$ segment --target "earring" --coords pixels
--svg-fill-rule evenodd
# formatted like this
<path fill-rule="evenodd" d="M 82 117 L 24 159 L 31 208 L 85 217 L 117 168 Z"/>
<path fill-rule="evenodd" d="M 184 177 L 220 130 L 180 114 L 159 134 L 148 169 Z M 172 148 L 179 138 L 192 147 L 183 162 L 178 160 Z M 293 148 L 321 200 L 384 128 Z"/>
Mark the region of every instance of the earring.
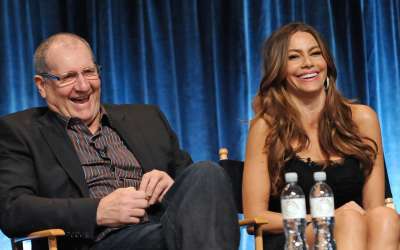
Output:
<path fill-rule="evenodd" d="M 329 77 L 327 77 L 325 82 L 324 83 L 324 87 L 326 91 L 328 90 L 330 83 Z"/>

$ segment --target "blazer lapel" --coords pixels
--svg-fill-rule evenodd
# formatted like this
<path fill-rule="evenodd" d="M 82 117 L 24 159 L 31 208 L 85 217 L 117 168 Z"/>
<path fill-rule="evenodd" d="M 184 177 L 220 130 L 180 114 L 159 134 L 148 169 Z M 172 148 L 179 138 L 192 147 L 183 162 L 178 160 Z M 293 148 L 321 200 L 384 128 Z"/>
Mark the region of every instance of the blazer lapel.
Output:
<path fill-rule="evenodd" d="M 145 172 L 152 169 L 153 163 L 151 156 L 151 149 L 146 143 L 142 135 L 143 135 L 142 131 L 136 123 L 129 121 L 129 128 L 126 120 L 126 114 L 113 110 L 111 111 L 107 113 L 110 118 L 110 124 L 113 129 L 115 129 L 128 148 L 134 155 L 139 162 L 141 166 Z"/>
<path fill-rule="evenodd" d="M 54 115 L 49 112 L 40 120 L 41 127 L 39 126 L 41 132 L 44 138 L 60 163 L 62 167 L 71 178 L 73 182 L 77 185 L 82 195 L 86 197 L 89 196 L 89 191 L 85 179 L 82 167 L 81 166 L 80 161 L 76 153 L 73 145 L 61 122 Z"/>

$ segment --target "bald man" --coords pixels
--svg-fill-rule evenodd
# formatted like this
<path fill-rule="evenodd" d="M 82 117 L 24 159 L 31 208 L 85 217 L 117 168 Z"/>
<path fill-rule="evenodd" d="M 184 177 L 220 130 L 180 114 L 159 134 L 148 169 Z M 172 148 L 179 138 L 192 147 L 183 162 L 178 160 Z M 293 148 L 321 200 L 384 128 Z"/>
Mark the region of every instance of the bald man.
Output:
<path fill-rule="evenodd" d="M 82 37 L 68 33 L 60 33 L 50 37 L 40 44 L 34 55 L 35 76 L 34 81 L 40 94 L 46 101 L 48 107 L 34 108 L 8 115 L 0 119 L 0 227 L 9 237 L 22 236 L 34 231 L 52 228 L 63 228 L 67 235 L 59 240 L 59 249 L 93 249 L 97 250 L 124 249 L 184 249 L 188 250 L 215 249 L 238 249 L 239 234 L 234 203 L 229 182 L 220 167 L 210 162 L 192 163 L 191 157 L 180 148 L 176 136 L 163 114 L 157 107 L 149 105 L 104 105 L 100 103 L 101 87 L 100 68 L 96 63 L 90 46 Z M 47 243 L 36 239 L 32 244 L 33 250 L 44 249 Z"/>

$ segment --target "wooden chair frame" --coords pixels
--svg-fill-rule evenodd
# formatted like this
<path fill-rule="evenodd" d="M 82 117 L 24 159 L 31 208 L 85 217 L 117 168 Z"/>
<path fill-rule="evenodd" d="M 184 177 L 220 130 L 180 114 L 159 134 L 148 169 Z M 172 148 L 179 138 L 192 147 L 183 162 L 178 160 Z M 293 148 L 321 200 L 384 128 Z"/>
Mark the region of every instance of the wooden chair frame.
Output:
<path fill-rule="evenodd" d="M 255 245 L 255 250 L 263 250 L 263 230 L 262 226 L 268 224 L 268 220 L 263 216 L 256 216 L 258 217 L 250 218 L 246 218 L 242 220 L 239 220 L 239 223 L 240 227 L 245 227 L 243 226 L 250 227 L 248 226 L 254 227 L 254 235 L 255 239 L 254 243 Z M 225 148 L 221 148 L 219 151 L 219 155 L 220 161 L 227 160 L 228 160 L 228 150 Z"/>
<path fill-rule="evenodd" d="M 13 238 L 11 239 L 12 245 L 12 250 L 23 250 L 23 241 L 30 240 L 32 240 L 42 238 L 47 238 L 48 240 L 48 249 L 51 250 L 57 250 L 57 237 L 62 236 L 66 235 L 65 234 L 64 230 L 60 229 L 49 229 L 47 230 L 37 231 L 32 233 L 25 237 L 17 238 Z"/>

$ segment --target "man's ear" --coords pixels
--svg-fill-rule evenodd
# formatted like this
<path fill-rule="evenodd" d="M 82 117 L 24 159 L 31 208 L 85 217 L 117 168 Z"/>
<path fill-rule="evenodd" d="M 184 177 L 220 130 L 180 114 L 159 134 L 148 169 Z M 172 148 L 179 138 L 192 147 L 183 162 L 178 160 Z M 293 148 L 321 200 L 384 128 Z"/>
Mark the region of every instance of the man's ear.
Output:
<path fill-rule="evenodd" d="M 39 75 L 35 75 L 34 77 L 34 81 L 37 88 L 41 96 L 41 97 L 45 99 L 46 97 L 46 90 L 44 84 L 45 84 L 44 80 L 45 81 L 43 77 Z"/>

